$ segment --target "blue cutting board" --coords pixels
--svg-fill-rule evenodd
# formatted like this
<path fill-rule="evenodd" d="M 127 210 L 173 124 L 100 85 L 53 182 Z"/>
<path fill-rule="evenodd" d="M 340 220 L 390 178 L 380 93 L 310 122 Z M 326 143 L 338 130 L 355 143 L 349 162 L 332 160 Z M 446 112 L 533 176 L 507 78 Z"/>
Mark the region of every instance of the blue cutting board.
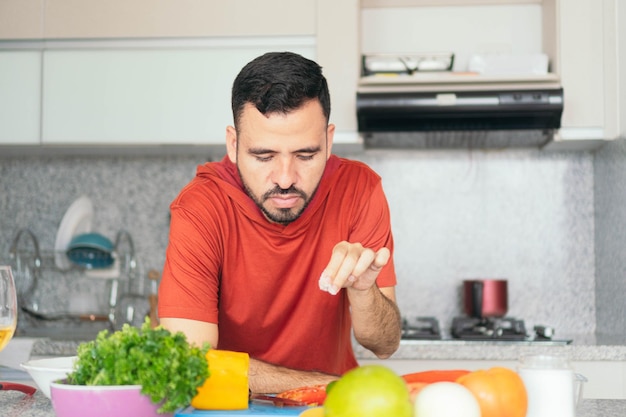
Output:
<path fill-rule="evenodd" d="M 198 410 L 192 407 L 188 407 L 176 413 L 174 417 L 219 417 L 242 416 L 297 416 L 309 407 L 295 407 L 291 406 L 283 407 L 278 407 L 270 405 L 250 403 L 249 408 L 245 410 Z"/>

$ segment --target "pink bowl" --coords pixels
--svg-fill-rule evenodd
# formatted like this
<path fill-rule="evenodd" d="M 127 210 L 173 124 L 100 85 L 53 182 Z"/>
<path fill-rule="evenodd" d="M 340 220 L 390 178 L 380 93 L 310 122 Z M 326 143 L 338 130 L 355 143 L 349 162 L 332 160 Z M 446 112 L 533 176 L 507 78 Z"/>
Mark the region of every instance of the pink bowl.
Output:
<path fill-rule="evenodd" d="M 57 417 L 83 417 L 87 416 L 94 417 L 166 417 L 173 414 L 157 414 L 159 405 L 152 403 L 149 397 L 141 394 L 141 386 L 137 385 L 119 386 L 96 386 L 70 385 L 59 382 L 54 382 L 50 384 L 51 392 L 51 402 Z"/>

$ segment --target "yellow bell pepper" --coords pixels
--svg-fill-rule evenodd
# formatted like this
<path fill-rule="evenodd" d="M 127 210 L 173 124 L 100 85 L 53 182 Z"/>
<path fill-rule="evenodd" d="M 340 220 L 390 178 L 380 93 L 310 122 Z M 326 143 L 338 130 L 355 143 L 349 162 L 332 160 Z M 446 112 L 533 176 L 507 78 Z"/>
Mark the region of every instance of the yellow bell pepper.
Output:
<path fill-rule="evenodd" d="M 248 381 L 249 357 L 247 353 L 210 349 L 206 355 L 209 367 L 210 376 L 198 390 L 198 394 L 192 399 L 191 404 L 194 408 L 204 410 L 230 410 L 247 409 L 249 400 L 249 385 Z"/>

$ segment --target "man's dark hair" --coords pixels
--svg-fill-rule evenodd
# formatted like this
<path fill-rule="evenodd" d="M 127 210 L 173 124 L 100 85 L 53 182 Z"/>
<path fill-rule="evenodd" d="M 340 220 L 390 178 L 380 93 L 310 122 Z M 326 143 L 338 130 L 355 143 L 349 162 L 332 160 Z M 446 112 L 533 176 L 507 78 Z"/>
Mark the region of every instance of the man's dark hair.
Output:
<path fill-rule="evenodd" d="M 261 114 L 281 113 L 285 114 L 300 107 L 307 101 L 313 99 L 319 99 L 325 116 L 328 123 L 330 112 L 330 96 L 326 79 L 322 74 L 321 66 L 313 61 L 291 52 L 271 52 L 263 55 L 249 62 L 238 74 L 233 84 L 231 102 L 235 127 L 237 127 L 245 103 L 252 103 Z"/>

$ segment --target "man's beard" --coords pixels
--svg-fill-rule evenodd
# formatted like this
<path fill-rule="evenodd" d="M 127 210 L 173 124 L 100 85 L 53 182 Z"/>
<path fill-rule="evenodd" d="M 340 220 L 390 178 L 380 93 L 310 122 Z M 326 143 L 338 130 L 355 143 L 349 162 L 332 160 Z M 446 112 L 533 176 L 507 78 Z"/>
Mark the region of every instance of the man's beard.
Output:
<path fill-rule="evenodd" d="M 242 176 L 240 171 L 239 174 L 245 190 L 248 195 L 270 221 L 284 225 L 286 225 L 298 219 L 304 211 L 315 194 L 317 187 L 311 196 L 307 195 L 304 191 L 292 186 L 287 189 L 282 189 L 277 186 L 263 194 L 260 198 L 257 198 L 248 186 Z M 275 212 L 271 212 L 262 204 L 274 195 L 293 194 L 299 195 L 303 199 L 304 203 L 300 209 L 282 208 L 278 208 Z"/>

